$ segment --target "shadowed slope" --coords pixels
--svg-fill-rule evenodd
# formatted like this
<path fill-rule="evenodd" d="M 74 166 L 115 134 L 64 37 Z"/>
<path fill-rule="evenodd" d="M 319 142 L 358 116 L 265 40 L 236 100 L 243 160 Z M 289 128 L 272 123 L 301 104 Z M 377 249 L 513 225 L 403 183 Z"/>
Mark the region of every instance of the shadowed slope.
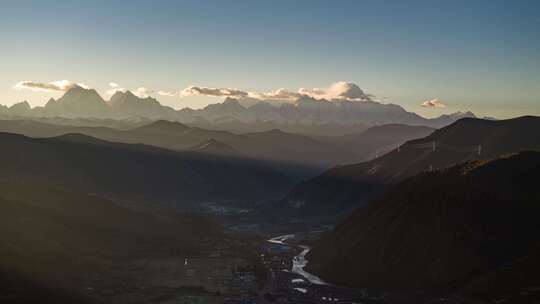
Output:
<path fill-rule="evenodd" d="M 46 182 L 62 187 L 88 193 L 95 193 L 125 200 L 158 202 L 162 204 L 170 204 L 180 207 L 199 202 L 209 201 L 248 200 L 267 199 L 278 196 L 289 188 L 291 182 L 282 174 L 272 169 L 253 162 L 189 153 L 179 153 L 148 146 L 120 144 L 102 141 L 81 135 L 69 135 L 56 138 L 42 139 L 33 139 L 18 135 L 0 133 L 0 147 L 2 151 L 0 180 L 15 180 L 23 182 Z"/>
<path fill-rule="evenodd" d="M 447 127 L 437 130 L 428 136 L 423 138 L 409 141 L 385 155 L 371 161 L 352 165 L 337 167 L 329 170 L 317 177 L 299 184 L 289 194 L 285 202 L 295 206 L 305 206 L 299 212 L 319 212 L 323 210 L 335 212 L 365 204 L 367 198 L 387 185 L 394 183 L 421 172 L 444 167 L 470 160 L 486 159 L 525 150 L 536 150 L 540 148 L 540 117 L 526 116 L 513 119 L 499 121 L 465 118 Z"/>
<path fill-rule="evenodd" d="M 10 299 L 9 303 L 82 303 L 74 300 L 82 298 L 77 293 L 83 290 L 82 284 L 85 280 L 98 272 L 105 271 L 117 261 L 136 258 L 141 249 L 157 248 L 167 243 L 186 250 L 194 248 L 200 238 L 220 232 L 218 226 L 197 216 L 170 212 L 166 214 L 152 214 L 136 212 L 119 206 L 108 200 L 92 195 L 59 189 L 44 181 L 37 183 L 27 181 L 11 182 L 1 181 L 0 186 L 0 281 L 9 278 L 9 283 L 0 286 L 0 300 L 3 296 Z"/>
<path fill-rule="evenodd" d="M 310 261 L 309 268 L 330 281 L 349 285 L 390 290 L 455 288 L 487 272 L 528 254 L 539 242 L 540 225 L 537 219 L 540 215 L 540 192 L 534 181 L 540 169 L 540 152 L 524 152 L 510 157 L 486 161 L 475 161 L 432 172 L 423 173 L 404 181 L 391 189 L 382 197 L 365 208 L 359 209 L 339 225 L 313 248 L 308 257 Z"/>

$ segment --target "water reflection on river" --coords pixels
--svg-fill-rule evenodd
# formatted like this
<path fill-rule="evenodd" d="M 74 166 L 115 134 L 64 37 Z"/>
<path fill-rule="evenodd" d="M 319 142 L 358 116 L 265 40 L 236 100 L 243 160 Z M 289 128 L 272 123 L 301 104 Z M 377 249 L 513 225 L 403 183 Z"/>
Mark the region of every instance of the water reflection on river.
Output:
<path fill-rule="evenodd" d="M 308 261 L 305 257 L 310 250 L 310 247 L 306 245 L 296 245 L 303 250 L 298 255 L 294 256 L 293 261 L 292 272 L 300 275 L 313 284 L 324 285 L 328 285 L 322 279 L 304 270 L 305 266 L 307 265 Z M 268 242 L 276 244 L 289 245 L 286 241 L 295 237 L 295 234 L 286 234 L 269 239 Z"/>

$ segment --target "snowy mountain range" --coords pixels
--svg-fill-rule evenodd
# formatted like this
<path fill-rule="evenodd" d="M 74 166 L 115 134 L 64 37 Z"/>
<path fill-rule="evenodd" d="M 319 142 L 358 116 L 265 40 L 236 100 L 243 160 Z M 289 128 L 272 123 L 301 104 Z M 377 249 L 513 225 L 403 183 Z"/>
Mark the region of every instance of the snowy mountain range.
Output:
<path fill-rule="evenodd" d="M 393 104 L 385 104 L 370 100 L 318 99 L 307 96 L 300 96 L 292 102 L 280 103 L 274 103 L 264 100 L 254 101 L 247 98 L 226 98 L 223 102 L 209 105 L 202 109 L 196 110 L 188 108 L 178 110 L 162 105 L 155 99 L 151 97 L 141 98 L 129 91 L 122 92 L 118 90 L 107 102 L 93 89 L 87 89 L 79 86 L 75 86 L 65 92 L 63 96 L 57 100 L 51 98 L 44 106 L 31 108 L 28 102 L 24 101 L 8 107 L 4 106 L 0 107 L 0 115 L 6 116 L 29 117 L 97 118 L 103 119 L 107 118 L 120 119 L 139 117 L 152 120 L 162 119 L 187 123 L 205 123 L 209 124 L 232 123 L 266 123 L 270 122 L 279 125 L 325 125 L 329 124 L 345 126 L 362 125 L 367 127 L 377 125 L 392 124 L 424 125 L 438 128 L 449 124 L 461 118 L 468 117 L 476 117 L 472 112 L 460 112 L 431 119 L 425 118 L 415 113 L 407 111 L 399 105 Z"/>

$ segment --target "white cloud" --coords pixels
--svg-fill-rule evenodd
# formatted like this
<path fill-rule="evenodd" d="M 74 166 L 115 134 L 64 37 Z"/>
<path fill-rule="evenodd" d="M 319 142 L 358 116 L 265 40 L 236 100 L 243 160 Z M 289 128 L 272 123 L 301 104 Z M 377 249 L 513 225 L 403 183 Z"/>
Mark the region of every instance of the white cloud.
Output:
<path fill-rule="evenodd" d="M 289 100 L 295 100 L 301 97 L 303 95 L 302 94 L 288 90 L 284 88 L 282 88 L 272 92 L 262 93 L 258 93 L 250 92 L 249 95 L 250 97 L 263 100 L 266 99 Z"/>
<path fill-rule="evenodd" d="M 142 87 L 130 91 L 135 95 L 144 98 L 154 94 L 169 97 L 202 96 L 225 97 L 231 97 L 241 99 L 248 99 L 263 100 L 281 102 L 294 101 L 304 96 L 311 97 L 316 99 L 360 101 L 373 100 L 373 96 L 365 93 L 355 83 L 341 81 L 333 84 L 326 88 L 301 88 L 295 91 L 283 88 L 268 92 L 251 92 L 233 88 L 218 88 L 195 86 L 191 86 L 179 91 L 167 91 L 161 90 L 157 91 Z M 62 92 L 77 86 L 88 88 L 86 85 L 67 80 L 61 80 L 45 83 L 30 81 L 22 81 L 16 84 L 14 88 L 19 90 L 26 89 L 38 92 L 51 92 L 58 91 Z M 128 89 L 115 82 L 108 82 L 110 88 L 105 94 L 112 95 L 118 92 L 126 92 Z M 435 105 L 439 107 L 444 107 L 444 105 Z M 438 102 L 436 100 L 429 102 Z"/>
<path fill-rule="evenodd" d="M 339 81 L 324 89 L 318 88 L 309 89 L 301 88 L 298 92 L 303 95 L 309 96 L 318 99 L 337 100 L 365 101 L 372 100 L 372 96 L 367 94 L 357 85 L 351 82 Z"/>
<path fill-rule="evenodd" d="M 166 91 L 160 90 L 156 93 L 161 96 L 174 97 L 179 95 L 179 93 L 175 91 Z"/>
<path fill-rule="evenodd" d="M 133 94 L 139 97 L 144 98 L 149 97 L 149 95 L 154 93 L 154 90 L 149 89 L 144 87 L 139 87 L 133 91 Z"/>
<path fill-rule="evenodd" d="M 113 95 L 118 92 L 120 92 L 124 93 L 128 90 L 124 88 L 113 88 L 106 91 L 107 96 L 108 95 Z"/>
<path fill-rule="evenodd" d="M 198 95 L 219 97 L 252 98 L 263 100 L 271 99 L 272 100 L 286 100 L 293 101 L 303 96 L 311 97 L 316 99 L 339 100 L 362 101 L 374 100 L 372 95 L 364 93 L 356 84 L 348 82 L 341 81 L 333 84 L 327 88 L 314 88 L 310 89 L 302 88 L 295 92 L 284 88 L 269 92 L 251 92 L 228 88 L 216 88 L 192 86 L 186 88 L 178 93 L 181 96 L 193 96 Z M 165 96 L 174 96 L 170 95 L 162 94 Z"/>
<path fill-rule="evenodd" d="M 439 99 L 436 98 L 431 100 L 427 100 L 423 102 L 422 102 L 421 106 L 423 107 L 436 108 L 445 108 L 446 106 L 444 103 L 439 100 Z"/>
<path fill-rule="evenodd" d="M 246 97 L 249 95 L 248 92 L 236 89 L 228 88 L 213 88 L 205 87 L 191 86 L 184 89 L 180 92 L 180 96 L 192 96 L 199 95 L 219 97 Z"/>
<path fill-rule="evenodd" d="M 149 89 L 145 87 L 139 87 L 133 90 L 130 90 L 133 94 L 139 97 L 144 98 L 148 97 L 156 91 Z M 112 88 L 108 90 L 107 89 L 106 94 L 110 95 L 114 95 L 115 93 L 120 92 L 124 93 L 129 90 L 120 86 L 118 83 L 114 82 L 110 82 L 109 85 Z"/>
<path fill-rule="evenodd" d="M 118 92 L 120 92 L 124 93 L 128 90 L 126 88 L 120 87 L 120 85 L 118 83 L 114 82 L 110 82 L 109 85 L 112 88 L 106 91 L 107 96 L 108 95 L 113 95 Z"/>
<path fill-rule="evenodd" d="M 67 80 L 61 80 L 45 83 L 38 82 L 32 81 L 22 81 L 14 85 L 14 89 L 20 90 L 27 89 L 36 92 L 52 92 L 59 91 L 64 92 L 76 86 L 83 87 L 81 88 L 90 89 L 87 85 Z"/>

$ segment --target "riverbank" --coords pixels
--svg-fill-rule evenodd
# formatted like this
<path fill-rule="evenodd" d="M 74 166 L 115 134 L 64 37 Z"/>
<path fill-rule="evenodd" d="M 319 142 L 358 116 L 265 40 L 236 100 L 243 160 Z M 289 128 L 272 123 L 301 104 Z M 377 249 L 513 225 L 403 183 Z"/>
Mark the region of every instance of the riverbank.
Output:
<path fill-rule="evenodd" d="M 264 303 L 280 301 L 280 303 L 358 303 L 362 302 L 377 303 L 383 303 L 382 301 L 368 297 L 366 290 L 350 288 L 329 284 L 315 275 L 304 270 L 309 262 L 305 257 L 310 252 L 310 247 L 305 245 L 308 233 L 295 233 L 293 234 L 285 234 L 270 238 L 266 242 L 269 246 L 262 255 L 265 264 L 268 270 L 268 283 L 262 291 Z"/>
<path fill-rule="evenodd" d="M 298 274 L 308 281 L 313 284 L 323 285 L 327 285 L 327 283 L 317 276 L 306 271 L 303 269 L 307 266 L 308 260 L 304 257 L 310 252 L 310 247 L 306 245 L 292 244 L 287 243 L 287 240 L 294 239 L 296 234 L 287 234 L 272 238 L 266 241 L 270 243 L 284 245 L 296 246 L 301 250 L 299 254 L 295 256 L 292 261 L 292 267 L 291 272 Z"/>

